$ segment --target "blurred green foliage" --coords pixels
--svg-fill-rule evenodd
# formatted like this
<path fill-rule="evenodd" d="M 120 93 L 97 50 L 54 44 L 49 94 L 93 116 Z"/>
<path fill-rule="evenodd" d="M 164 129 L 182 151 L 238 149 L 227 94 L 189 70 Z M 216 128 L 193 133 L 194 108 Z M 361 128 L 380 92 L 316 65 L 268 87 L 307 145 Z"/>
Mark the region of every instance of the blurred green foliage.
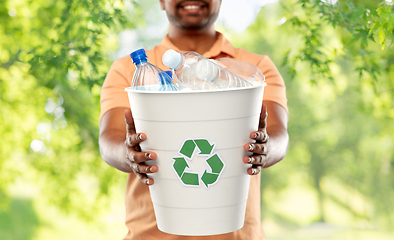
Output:
<path fill-rule="evenodd" d="M 120 1 L 54 1 L 2 0 L 0 4 L 0 50 L 1 54 L 0 63 L 0 122 L 0 192 L 3 208 L 7 201 L 7 187 L 18 178 L 23 178 L 27 181 L 40 181 L 42 198 L 59 206 L 63 210 L 72 212 L 91 220 L 91 211 L 98 211 L 105 200 L 111 185 L 118 181 L 113 169 L 107 167 L 101 160 L 97 144 L 98 132 L 99 97 L 101 85 L 111 63 L 107 56 L 110 50 L 115 50 L 117 46 L 116 32 L 125 27 L 133 27 L 133 23 L 126 21 L 126 6 Z M 86 181 L 86 186 L 79 184 Z"/>
<path fill-rule="evenodd" d="M 5 240 L 10 239 L 30 240 L 34 235 L 35 229 L 39 226 L 40 222 L 36 212 L 34 210 L 33 205 L 31 200 L 23 199 L 14 199 L 9 205 L 7 211 L 0 212 L 0 238 Z M 23 227 L 22 229 L 21 224 Z"/>
<path fill-rule="evenodd" d="M 382 1 L 339 1 L 335 4 L 324 3 L 320 1 L 304 1 L 284 0 L 278 4 L 264 7 L 253 25 L 248 28 L 243 38 L 232 35 L 233 43 L 254 52 L 269 55 L 279 67 L 286 82 L 290 119 L 289 124 L 290 145 L 288 154 L 283 162 L 262 173 L 263 204 L 265 217 L 272 217 L 293 224 L 298 224 L 295 215 L 292 220 L 271 210 L 272 202 L 298 175 L 305 180 L 316 193 L 318 204 L 317 214 L 311 217 L 310 221 L 338 221 L 331 217 L 327 207 L 327 203 L 333 203 L 353 216 L 353 223 L 367 221 L 370 227 L 391 230 L 394 223 L 394 208 L 392 204 L 394 180 L 393 168 L 394 164 L 393 145 L 394 131 L 392 122 L 394 117 L 393 84 L 394 36 L 393 5 Z M 364 207 L 358 207 L 342 192 L 329 187 L 329 182 L 337 182 L 349 192 L 360 194 Z M 267 192 L 275 194 L 264 197 Z"/>
<path fill-rule="evenodd" d="M 333 221 L 326 204 L 333 203 L 352 216 L 354 222 L 367 221 L 372 227 L 389 229 L 393 226 L 394 208 L 390 201 L 394 198 L 393 118 L 394 50 L 394 20 L 393 5 L 385 1 L 341 0 L 334 4 L 330 1 L 306 0 L 284 0 L 276 4 L 264 6 L 255 21 L 243 34 L 226 32 L 234 45 L 257 53 L 269 55 L 279 68 L 286 82 L 290 115 L 289 129 L 290 149 L 284 161 L 262 172 L 263 216 L 279 220 L 291 225 L 301 225 L 300 221 L 274 209 L 275 199 L 296 179 L 302 179 L 316 194 L 319 203 L 317 211 L 308 221 Z M 12 200 L 11 191 L 17 181 L 33 182 L 39 189 L 32 194 L 42 201 L 56 206 L 62 210 L 91 222 L 107 205 L 112 189 L 124 184 L 126 176 L 106 165 L 101 159 L 97 143 L 100 88 L 112 61 L 111 57 L 118 46 L 117 34 L 124 29 L 135 29 L 151 24 L 152 18 L 142 10 L 145 1 L 34 0 L 0 0 L 0 213 L 0 234 L 14 240 L 3 231 L 4 222 L 9 223 L 20 214 L 12 209 L 25 209 L 31 220 L 26 230 L 31 234 L 38 221 L 28 200 Z M 355 193 L 364 204 L 360 208 L 345 192 Z M 150 43 L 146 36 L 138 36 L 141 40 Z"/>

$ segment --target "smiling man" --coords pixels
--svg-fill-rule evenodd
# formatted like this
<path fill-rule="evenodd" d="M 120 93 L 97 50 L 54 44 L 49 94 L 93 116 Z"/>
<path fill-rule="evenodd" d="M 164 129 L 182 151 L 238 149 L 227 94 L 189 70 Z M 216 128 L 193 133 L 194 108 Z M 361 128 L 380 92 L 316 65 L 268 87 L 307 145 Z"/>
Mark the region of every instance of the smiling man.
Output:
<path fill-rule="evenodd" d="M 163 55 L 169 48 L 180 52 L 189 51 L 195 51 L 207 58 L 215 59 L 225 57 L 255 64 L 265 74 L 267 86 L 264 91 L 263 106 L 258 131 L 250 133 L 250 137 L 255 143 L 245 144 L 244 150 L 253 154 L 240 160 L 247 164 L 252 164 L 247 173 L 251 175 L 251 179 L 244 224 L 241 229 L 230 233 L 212 236 L 197 237 L 191 236 L 179 236 L 164 233 L 158 230 L 156 222 L 152 203 L 150 199 L 148 186 L 154 184 L 154 180 L 145 174 L 150 173 L 154 174 L 159 170 L 157 166 L 148 166 L 144 162 L 158 158 L 155 152 L 141 152 L 138 144 L 150 137 L 142 133 L 136 133 L 127 95 L 124 89 L 130 86 L 135 68 L 129 56 L 124 57 L 116 60 L 111 67 L 103 85 L 101 95 L 100 134 L 99 141 L 102 157 L 109 165 L 121 171 L 128 173 L 125 198 L 127 235 L 124 239 L 131 240 L 149 240 L 153 239 L 174 240 L 182 239 L 193 240 L 201 239 L 230 240 L 258 240 L 265 239 L 261 226 L 260 213 L 260 171 L 277 163 L 286 155 L 288 143 L 287 124 L 288 120 L 286 92 L 284 82 L 277 69 L 268 56 L 255 54 L 239 48 L 234 48 L 228 40 L 220 33 L 216 31 L 214 25 L 220 10 L 221 0 L 160 0 L 161 9 L 165 11 L 169 20 L 169 31 L 160 44 L 147 52 L 149 62 L 165 70 L 169 70 L 161 61 Z"/>

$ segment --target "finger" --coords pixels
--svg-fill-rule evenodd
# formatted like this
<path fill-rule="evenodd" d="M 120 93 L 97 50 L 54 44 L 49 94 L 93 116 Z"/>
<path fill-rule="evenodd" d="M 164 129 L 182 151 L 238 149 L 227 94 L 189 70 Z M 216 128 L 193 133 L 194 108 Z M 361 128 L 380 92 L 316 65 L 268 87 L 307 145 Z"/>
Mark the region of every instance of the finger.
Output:
<path fill-rule="evenodd" d="M 154 184 L 154 180 L 153 179 L 148 177 L 147 173 L 154 173 L 158 171 L 158 167 L 155 165 L 150 166 L 141 164 L 138 164 L 134 163 L 133 166 L 133 171 L 141 183 L 145 184 L 146 185 L 152 185 Z"/>
<path fill-rule="evenodd" d="M 260 173 L 261 172 L 261 168 L 263 168 L 259 165 L 253 165 L 252 167 L 247 170 L 247 173 L 250 175 L 256 175 Z"/>
<path fill-rule="evenodd" d="M 135 134 L 131 134 L 127 133 L 126 139 L 126 143 L 128 147 L 132 147 L 136 146 L 140 143 L 146 140 L 146 135 L 142 133 Z"/>
<path fill-rule="evenodd" d="M 127 130 L 128 134 L 129 132 L 131 133 L 135 133 L 134 118 L 133 120 L 132 114 L 130 109 L 126 109 L 124 112 L 125 120 L 127 126 Z"/>
<path fill-rule="evenodd" d="M 132 170 L 139 180 L 142 183 L 146 185 L 153 185 L 154 181 L 153 179 L 148 177 L 147 174 L 148 173 L 154 173 L 158 171 L 158 167 L 155 165 L 149 166 L 147 165 L 134 163 L 130 162 L 129 164 Z"/>
<path fill-rule="evenodd" d="M 155 165 L 149 165 L 133 163 L 132 165 L 132 169 L 134 173 L 139 174 L 156 173 L 158 171 L 158 167 Z"/>
<path fill-rule="evenodd" d="M 258 154 L 262 154 L 266 155 L 268 151 L 267 144 L 265 143 L 249 143 L 244 145 L 244 150 L 250 152 Z"/>
<path fill-rule="evenodd" d="M 154 160 L 157 158 L 157 154 L 153 152 L 140 152 L 130 151 L 127 155 L 127 159 L 128 159 L 133 163 L 142 163 L 150 160 Z"/>
<path fill-rule="evenodd" d="M 136 173 L 134 174 L 136 175 L 138 179 L 141 183 L 149 186 L 154 184 L 154 180 L 153 179 L 148 177 L 146 174 Z"/>
<path fill-rule="evenodd" d="M 259 142 L 265 143 L 267 142 L 269 137 L 265 130 L 263 131 L 259 131 L 253 132 L 250 134 L 250 138 L 255 140 Z"/>
<path fill-rule="evenodd" d="M 262 108 L 260 116 L 259 125 L 259 130 L 264 129 L 266 128 L 267 124 L 267 115 L 268 117 L 267 109 L 266 105 L 262 104 Z"/>
<path fill-rule="evenodd" d="M 243 162 L 247 164 L 259 165 L 263 168 L 264 168 L 267 162 L 267 156 L 265 155 L 252 155 L 250 156 L 246 156 L 243 158 Z"/>

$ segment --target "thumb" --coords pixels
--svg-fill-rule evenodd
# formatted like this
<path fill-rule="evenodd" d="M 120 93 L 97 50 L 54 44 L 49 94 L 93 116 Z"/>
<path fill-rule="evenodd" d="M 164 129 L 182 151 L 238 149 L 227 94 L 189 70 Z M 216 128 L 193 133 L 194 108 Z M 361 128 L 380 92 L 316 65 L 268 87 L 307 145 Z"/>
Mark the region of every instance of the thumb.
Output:
<path fill-rule="evenodd" d="M 267 123 L 266 119 L 267 121 L 268 112 L 267 114 L 267 109 L 266 105 L 263 104 L 262 106 L 261 115 L 260 113 L 259 129 L 263 129 L 266 128 Z"/>
<path fill-rule="evenodd" d="M 127 125 L 127 129 L 129 132 L 133 130 L 134 130 L 134 122 L 131 111 L 130 109 L 127 109 L 124 111 L 125 121 Z"/>

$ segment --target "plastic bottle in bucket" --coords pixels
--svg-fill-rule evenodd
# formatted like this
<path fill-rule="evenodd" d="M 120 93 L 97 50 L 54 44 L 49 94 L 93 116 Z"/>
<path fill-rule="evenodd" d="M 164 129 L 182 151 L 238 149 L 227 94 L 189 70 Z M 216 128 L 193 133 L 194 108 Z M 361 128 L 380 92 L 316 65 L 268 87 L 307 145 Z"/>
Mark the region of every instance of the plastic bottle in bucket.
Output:
<path fill-rule="evenodd" d="M 159 91 L 177 91 L 179 90 L 178 86 L 175 85 L 172 78 L 172 73 L 173 72 L 169 71 L 158 72 L 158 78 L 160 82 L 160 87 Z"/>
<path fill-rule="evenodd" d="M 177 72 L 173 76 L 184 88 L 195 89 L 195 85 L 198 84 L 198 80 L 196 80 L 195 75 L 195 64 L 204 57 L 192 51 L 185 52 L 181 54 L 173 50 L 169 50 L 164 53 L 162 60 L 163 64 Z"/>
<path fill-rule="evenodd" d="M 215 60 L 217 64 L 229 71 L 244 79 L 253 84 L 257 82 L 261 82 L 260 83 L 265 81 L 265 76 L 257 66 L 253 64 L 229 58 L 219 58 Z"/>
<path fill-rule="evenodd" d="M 173 70 L 174 78 L 181 84 L 187 88 L 195 90 L 225 89 L 231 88 L 252 86 L 253 85 L 233 73 L 230 72 L 221 67 L 212 60 L 207 59 L 199 54 L 191 51 L 182 53 L 182 54 L 173 50 L 167 50 L 162 58 L 163 64 Z"/>
<path fill-rule="evenodd" d="M 236 88 L 252 86 L 252 84 L 231 72 L 226 70 L 214 62 L 208 59 L 202 59 L 195 65 L 197 79 L 198 78 L 203 80 L 207 83 L 214 85 L 216 89 L 221 89 Z"/>
<path fill-rule="evenodd" d="M 153 65 L 147 61 L 147 57 L 146 53 L 144 49 L 140 49 L 131 53 L 130 56 L 132 60 L 136 67 L 136 70 L 133 77 L 132 82 L 132 88 L 136 90 L 153 91 L 178 91 L 179 87 L 168 74 L 161 69 Z"/>

